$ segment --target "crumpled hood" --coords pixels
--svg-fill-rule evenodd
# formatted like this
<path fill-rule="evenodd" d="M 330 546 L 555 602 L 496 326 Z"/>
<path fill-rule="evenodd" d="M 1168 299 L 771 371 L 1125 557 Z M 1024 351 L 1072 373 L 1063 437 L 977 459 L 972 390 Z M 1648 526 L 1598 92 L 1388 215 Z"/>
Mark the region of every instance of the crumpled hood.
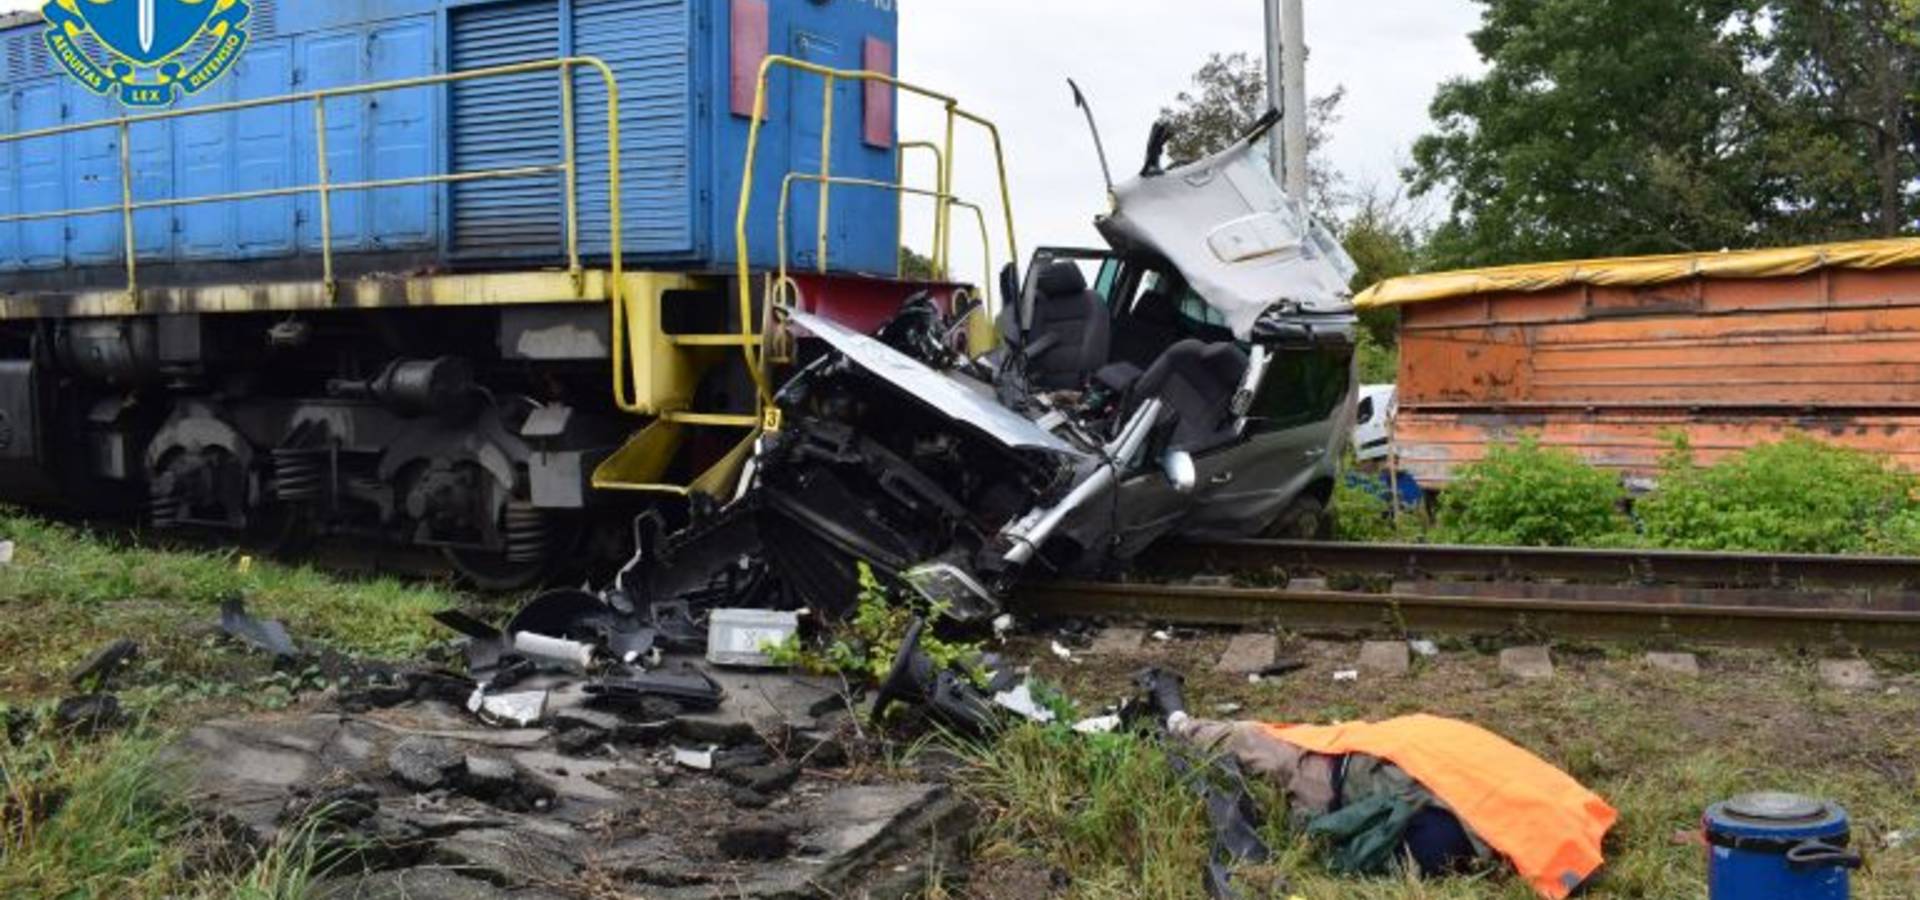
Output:
<path fill-rule="evenodd" d="M 1353 262 L 1325 228 L 1297 211 L 1254 151 L 1254 141 L 1245 139 L 1218 155 L 1159 174 L 1136 178 L 1114 187 L 1115 211 L 1097 223 L 1104 237 L 1117 248 L 1149 249 L 1161 255 L 1181 271 L 1195 291 L 1224 317 L 1236 336 L 1245 341 L 1261 315 L 1276 303 L 1297 302 L 1304 312 L 1330 313 L 1351 308 Z"/>

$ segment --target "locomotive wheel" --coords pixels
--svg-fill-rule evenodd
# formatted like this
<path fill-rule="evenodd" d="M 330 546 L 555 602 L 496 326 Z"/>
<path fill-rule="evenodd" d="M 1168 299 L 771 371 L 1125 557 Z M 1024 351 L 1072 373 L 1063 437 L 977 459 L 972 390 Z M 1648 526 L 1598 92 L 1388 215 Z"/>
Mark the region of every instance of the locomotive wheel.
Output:
<path fill-rule="evenodd" d="M 504 592 L 522 590 L 538 584 L 553 568 L 553 560 L 549 558 L 527 561 L 510 561 L 505 553 L 447 547 L 441 550 L 442 556 L 464 582 L 476 589 L 491 592 Z"/>
<path fill-rule="evenodd" d="M 443 557 L 474 588 L 489 591 L 515 591 L 533 586 L 560 568 L 560 564 L 577 546 L 584 531 L 582 523 L 575 517 L 560 517 L 518 501 L 508 503 L 502 513 L 501 532 L 506 545 L 504 551 L 486 551 L 448 547 L 442 549 Z"/>

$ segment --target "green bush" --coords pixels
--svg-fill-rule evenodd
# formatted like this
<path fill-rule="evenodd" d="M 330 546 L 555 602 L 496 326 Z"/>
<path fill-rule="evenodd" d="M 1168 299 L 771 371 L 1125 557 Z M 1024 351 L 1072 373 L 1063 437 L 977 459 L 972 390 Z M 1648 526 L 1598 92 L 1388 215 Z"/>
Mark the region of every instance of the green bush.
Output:
<path fill-rule="evenodd" d="M 1778 443 L 1755 446 L 1708 467 L 1697 467 L 1690 445 L 1679 435 L 1663 463 L 1659 489 L 1636 505 L 1647 541 L 1655 546 L 1703 550 L 1824 553 L 1912 553 L 1920 550 L 1920 480 L 1894 468 L 1888 460 L 1864 452 L 1826 444 L 1804 435 L 1793 435 Z"/>
<path fill-rule="evenodd" d="M 1441 541 L 1471 544 L 1530 546 L 1616 545 L 1630 539 L 1631 525 L 1622 510 L 1627 494 L 1615 476 L 1589 466 L 1570 451 L 1540 447 L 1537 437 L 1529 435 L 1512 444 L 1492 445 L 1485 460 L 1462 467 L 1455 481 L 1443 492 L 1434 534 Z"/>

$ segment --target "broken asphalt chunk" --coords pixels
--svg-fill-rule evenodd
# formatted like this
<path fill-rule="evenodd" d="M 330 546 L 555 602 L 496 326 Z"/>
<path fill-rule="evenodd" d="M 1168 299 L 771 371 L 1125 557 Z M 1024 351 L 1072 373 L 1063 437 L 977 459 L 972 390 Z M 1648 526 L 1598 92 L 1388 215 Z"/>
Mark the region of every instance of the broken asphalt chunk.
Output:
<path fill-rule="evenodd" d="M 283 623 L 276 620 L 257 619 L 247 613 L 244 600 L 237 596 L 230 596 L 221 601 L 221 617 L 220 626 L 223 632 L 245 643 L 270 654 L 278 661 L 297 658 L 298 652 Z"/>
<path fill-rule="evenodd" d="M 735 768 L 725 771 L 722 776 L 737 786 L 764 795 L 773 795 L 783 793 L 792 788 L 802 774 L 799 766 L 788 764 L 769 764 Z"/>
<path fill-rule="evenodd" d="M 390 772 L 401 785 L 418 792 L 425 792 L 454 786 L 465 767 L 465 756 L 444 740 L 420 736 L 410 736 L 397 743 L 389 753 L 388 764 Z"/>

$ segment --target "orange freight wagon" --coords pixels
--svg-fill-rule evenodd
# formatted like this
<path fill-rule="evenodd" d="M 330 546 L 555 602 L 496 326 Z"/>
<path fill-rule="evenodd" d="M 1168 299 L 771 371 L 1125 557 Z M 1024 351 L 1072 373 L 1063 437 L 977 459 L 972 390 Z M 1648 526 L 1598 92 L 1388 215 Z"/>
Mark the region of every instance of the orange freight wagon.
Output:
<path fill-rule="evenodd" d="M 1702 463 L 1800 430 L 1829 442 L 1890 455 L 1909 470 L 1920 471 L 1920 238 L 1753 251 L 1555 263 L 1406 277 L 1382 283 L 1356 299 L 1362 307 L 1402 306 L 1401 353 L 1395 444 L 1400 466 L 1429 486 L 1445 485 L 1460 465 L 1482 458 L 1488 446 L 1532 432 L 1546 445 L 1566 448 L 1637 483 L 1655 474 L 1670 431 L 1686 432 Z"/>

